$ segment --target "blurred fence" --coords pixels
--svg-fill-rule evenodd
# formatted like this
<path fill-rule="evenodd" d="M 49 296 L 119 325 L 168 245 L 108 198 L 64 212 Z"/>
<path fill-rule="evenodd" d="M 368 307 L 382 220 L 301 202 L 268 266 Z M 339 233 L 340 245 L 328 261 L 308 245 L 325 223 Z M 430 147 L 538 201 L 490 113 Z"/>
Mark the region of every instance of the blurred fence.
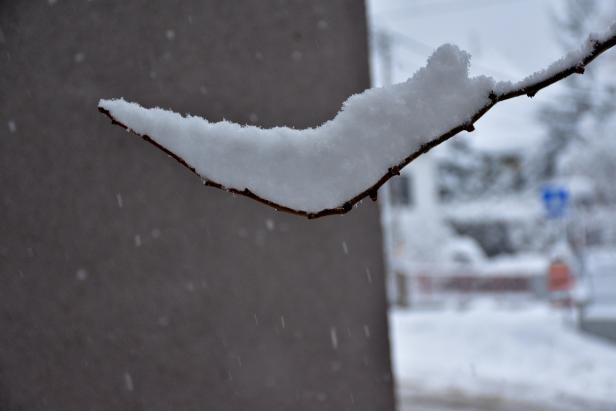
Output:
<path fill-rule="evenodd" d="M 496 296 L 500 299 L 513 301 L 517 300 L 538 299 L 546 298 L 548 294 L 546 283 L 546 270 L 544 264 L 512 264 L 508 266 L 490 265 L 426 264 L 399 264 L 394 265 L 393 278 L 390 282 L 390 291 L 393 302 L 397 305 L 405 307 L 435 307 L 451 304 L 457 304 L 462 305 L 474 299 L 489 296 Z"/>

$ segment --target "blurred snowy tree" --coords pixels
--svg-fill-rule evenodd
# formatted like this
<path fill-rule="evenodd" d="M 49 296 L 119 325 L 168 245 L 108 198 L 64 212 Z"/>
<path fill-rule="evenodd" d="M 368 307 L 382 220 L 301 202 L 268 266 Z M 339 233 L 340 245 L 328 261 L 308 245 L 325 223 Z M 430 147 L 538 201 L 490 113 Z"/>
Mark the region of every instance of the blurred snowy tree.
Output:
<path fill-rule="evenodd" d="M 546 105 L 539 113 L 539 118 L 547 125 L 547 137 L 541 148 L 533 158 L 531 172 L 539 179 L 551 179 L 556 176 L 558 159 L 571 141 L 580 138 L 580 131 L 579 127 L 580 119 L 592 109 L 592 100 L 590 90 L 588 86 L 593 80 L 592 70 L 588 70 L 587 76 L 575 76 L 567 78 L 564 82 L 565 90 L 562 97 Z M 589 22 L 595 14 L 597 9 L 595 0 L 567 0 L 562 16 L 555 15 L 554 19 L 559 35 L 559 39 L 565 48 L 570 47 L 575 40 L 583 36 Z"/>
<path fill-rule="evenodd" d="M 547 137 L 544 144 L 534 158 L 532 170 L 538 179 L 547 180 L 564 176 L 582 176 L 592 181 L 596 189 L 596 200 L 603 202 L 616 202 L 616 187 L 612 184 L 616 174 L 616 154 L 614 137 L 616 110 L 616 81 L 612 74 L 616 66 L 616 58 L 607 55 L 604 64 L 589 67 L 585 76 L 571 76 L 563 82 L 564 88 L 561 98 L 553 100 L 540 111 L 540 118 L 547 127 Z M 561 14 L 555 17 L 561 43 L 567 50 L 593 28 L 607 21 L 613 21 L 616 17 L 616 3 L 593 0 L 568 0 Z"/>
<path fill-rule="evenodd" d="M 572 192 L 572 208 L 568 221 L 568 243 L 574 248 L 612 244 L 616 243 L 616 215 L 613 210 L 616 203 L 616 139 L 616 80 L 613 75 L 616 65 L 616 60 L 613 55 L 606 55 L 602 64 L 588 67 L 584 76 L 571 76 L 564 81 L 560 98 L 553 100 L 541 110 L 539 118 L 547 128 L 547 137 L 542 147 L 536 151 L 530 163 L 529 172 L 532 179 L 536 182 L 556 180 L 564 183 Z M 567 0 L 555 18 L 559 39 L 564 48 L 569 48 L 593 28 L 608 21 L 616 20 L 616 3 L 597 0 Z"/>

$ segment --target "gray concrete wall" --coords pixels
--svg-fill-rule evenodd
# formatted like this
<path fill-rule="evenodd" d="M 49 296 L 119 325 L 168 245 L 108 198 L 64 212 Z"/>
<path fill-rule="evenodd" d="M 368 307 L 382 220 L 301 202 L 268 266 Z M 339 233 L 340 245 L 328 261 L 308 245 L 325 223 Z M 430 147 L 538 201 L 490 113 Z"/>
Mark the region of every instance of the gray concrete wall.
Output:
<path fill-rule="evenodd" d="M 209 117 L 263 125 L 313 126 L 333 116 L 346 96 L 369 87 L 365 13 L 362 2 L 347 0 L 174 1 L 169 0 L 43 1 L 0 1 L 0 350 L 0 410 L 393 410 L 378 207 L 367 202 L 346 216 L 310 221 L 276 212 L 250 200 L 203 187 L 198 179 L 156 149 L 113 125 L 95 110 L 98 98 L 120 97 Z"/>

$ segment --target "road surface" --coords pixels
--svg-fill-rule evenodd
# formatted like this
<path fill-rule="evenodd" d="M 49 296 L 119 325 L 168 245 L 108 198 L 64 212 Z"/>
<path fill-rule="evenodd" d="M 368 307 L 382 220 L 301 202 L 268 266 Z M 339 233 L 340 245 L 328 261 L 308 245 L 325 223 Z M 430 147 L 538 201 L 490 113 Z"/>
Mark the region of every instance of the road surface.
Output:
<path fill-rule="evenodd" d="M 474 398 L 455 393 L 445 393 L 441 396 L 420 394 L 416 393 L 398 393 L 398 411 L 614 411 L 612 404 L 590 403 L 572 399 L 571 398 L 563 399 L 562 403 L 553 405 L 537 404 L 496 397 L 483 396 Z"/>

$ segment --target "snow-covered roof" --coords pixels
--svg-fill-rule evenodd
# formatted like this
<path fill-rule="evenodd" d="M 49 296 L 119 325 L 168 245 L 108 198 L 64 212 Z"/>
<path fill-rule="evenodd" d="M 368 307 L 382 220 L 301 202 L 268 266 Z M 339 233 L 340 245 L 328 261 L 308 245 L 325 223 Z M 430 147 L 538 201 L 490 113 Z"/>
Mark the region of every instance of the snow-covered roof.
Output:
<path fill-rule="evenodd" d="M 538 254 L 525 253 L 509 256 L 502 256 L 493 258 L 485 261 L 479 269 L 480 273 L 485 276 L 509 276 L 513 275 L 522 276 L 531 276 L 545 274 L 550 263 L 549 258 L 544 255 Z"/>
<path fill-rule="evenodd" d="M 482 222 L 505 221 L 529 221 L 543 216 L 545 212 L 538 193 L 535 195 L 530 194 L 516 196 L 514 195 L 503 196 L 481 199 L 470 201 L 463 201 L 443 204 L 442 209 L 446 219 L 454 221 L 475 221 Z"/>

